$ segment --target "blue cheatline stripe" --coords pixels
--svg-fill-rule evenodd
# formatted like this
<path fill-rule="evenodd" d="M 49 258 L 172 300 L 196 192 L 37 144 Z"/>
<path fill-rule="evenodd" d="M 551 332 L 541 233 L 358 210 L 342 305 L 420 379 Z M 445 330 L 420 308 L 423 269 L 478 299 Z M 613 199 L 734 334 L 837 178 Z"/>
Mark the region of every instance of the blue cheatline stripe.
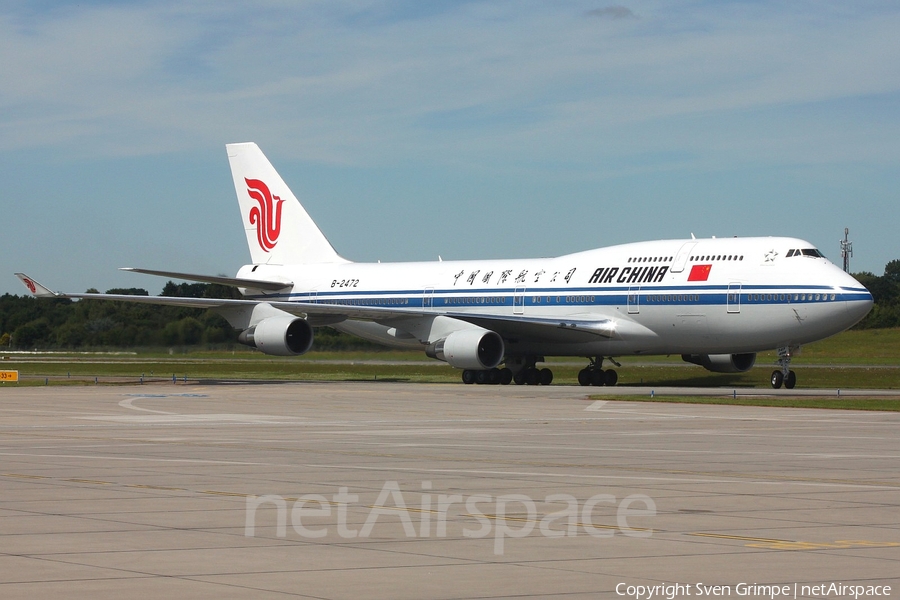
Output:
<path fill-rule="evenodd" d="M 711 306 L 731 304 L 779 304 L 841 301 L 871 301 L 871 296 L 865 288 L 843 288 L 838 292 L 828 286 L 753 285 L 732 289 L 725 285 L 685 286 L 644 287 L 630 291 L 628 287 L 596 288 L 561 288 L 539 289 L 518 293 L 524 306 L 568 306 L 589 305 L 606 306 L 627 304 L 630 296 L 643 306 L 666 305 L 704 305 Z M 364 307 L 386 307 L 425 308 L 424 291 L 397 290 L 385 291 L 344 291 L 337 292 L 318 292 L 314 295 L 307 292 L 248 296 L 248 298 L 262 300 L 280 300 Z M 513 306 L 515 295 L 513 288 L 493 289 L 457 289 L 437 290 L 428 293 L 429 307 Z M 740 295 L 739 301 L 728 296 Z M 815 293 L 821 296 L 819 300 L 815 300 Z"/>
<path fill-rule="evenodd" d="M 732 291 L 729 285 L 699 285 L 687 286 L 683 284 L 667 286 L 630 286 L 559 288 L 524 288 L 521 293 L 527 296 L 566 296 L 590 294 L 596 295 L 620 292 L 631 292 L 633 288 L 640 294 L 661 293 L 690 293 L 698 291 Z M 424 289 L 408 290 L 363 290 L 355 291 L 350 289 L 338 291 L 317 291 L 315 296 L 319 299 L 329 297 L 372 297 L 383 296 L 420 297 L 425 293 Z M 436 289 L 428 293 L 436 298 L 454 295 L 496 296 L 512 296 L 515 292 L 515 288 L 458 288 Z M 818 285 L 742 285 L 739 291 L 743 293 L 750 291 L 780 291 L 787 292 L 830 291 L 834 290 L 834 286 Z M 310 292 L 293 292 L 288 293 L 253 295 L 246 298 L 266 298 L 264 299 L 310 297 Z M 842 290 L 869 293 L 865 288 L 841 288 Z"/>

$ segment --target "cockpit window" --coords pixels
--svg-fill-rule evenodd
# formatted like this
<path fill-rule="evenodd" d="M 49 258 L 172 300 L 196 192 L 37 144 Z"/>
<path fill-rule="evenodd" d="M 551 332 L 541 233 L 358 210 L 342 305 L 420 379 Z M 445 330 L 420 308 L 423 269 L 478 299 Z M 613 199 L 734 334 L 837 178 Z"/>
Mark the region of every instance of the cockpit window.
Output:
<path fill-rule="evenodd" d="M 792 249 L 787 252 L 786 257 L 788 258 L 796 256 L 804 256 L 816 258 L 826 258 L 819 250 L 812 248 L 808 249 Z"/>

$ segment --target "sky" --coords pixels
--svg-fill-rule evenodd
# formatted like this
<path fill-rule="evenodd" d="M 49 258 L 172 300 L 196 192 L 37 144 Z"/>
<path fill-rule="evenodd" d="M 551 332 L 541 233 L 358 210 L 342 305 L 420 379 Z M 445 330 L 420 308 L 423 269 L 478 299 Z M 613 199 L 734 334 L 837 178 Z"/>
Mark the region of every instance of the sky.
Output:
<path fill-rule="evenodd" d="M 353 261 L 387 261 L 552 256 L 631 241 L 719 236 L 795 236 L 809 241 L 840 265 L 840 241 L 847 226 L 855 248 L 850 270 L 882 273 L 886 262 L 900 257 L 900 4 L 893 2 L 686 1 L 682 2 L 362 0 L 133 1 L 7 0 L 0 5 L 0 202 L 4 225 L 0 239 L 0 294 L 26 292 L 12 273 L 22 270 L 52 289 L 77 293 L 89 288 L 142 287 L 158 294 L 166 280 L 117 271 L 120 266 L 230 275 L 250 261 L 224 147 L 228 142 L 257 142 L 340 254 Z"/>

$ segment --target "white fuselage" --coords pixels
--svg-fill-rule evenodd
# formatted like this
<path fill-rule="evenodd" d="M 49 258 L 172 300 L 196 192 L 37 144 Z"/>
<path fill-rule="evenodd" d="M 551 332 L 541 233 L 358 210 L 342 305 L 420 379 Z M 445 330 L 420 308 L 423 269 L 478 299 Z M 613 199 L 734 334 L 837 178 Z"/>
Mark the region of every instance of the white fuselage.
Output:
<path fill-rule="evenodd" d="M 505 335 L 507 355 L 614 356 L 637 354 L 707 353 L 712 354 L 755 352 L 776 348 L 797 346 L 833 335 L 855 324 L 872 306 L 872 296 L 864 287 L 825 258 L 801 251 L 815 248 L 799 239 L 770 237 L 651 241 L 614 246 L 552 258 L 398 263 L 361 263 L 246 266 L 237 274 L 241 277 L 286 277 L 295 283 L 290 293 L 248 293 L 248 298 L 359 306 L 417 309 L 437 315 L 476 313 L 518 318 L 612 320 L 617 334 L 609 337 L 589 335 L 577 339 L 561 335 L 558 340 L 529 341 L 528 336 Z M 348 320 L 334 324 L 334 328 L 389 345 L 421 348 L 428 340 L 405 332 L 403 317 L 369 321 Z"/>

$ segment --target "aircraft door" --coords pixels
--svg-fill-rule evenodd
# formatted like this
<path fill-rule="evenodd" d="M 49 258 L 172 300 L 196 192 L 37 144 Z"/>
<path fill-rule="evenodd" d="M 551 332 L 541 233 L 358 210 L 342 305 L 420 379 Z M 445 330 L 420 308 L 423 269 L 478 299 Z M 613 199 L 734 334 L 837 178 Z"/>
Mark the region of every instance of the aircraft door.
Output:
<path fill-rule="evenodd" d="M 434 306 L 434 288 L 425 288 L 423 295 L 423 309 L 432 310 Z"/>
<path fill-rule="evenodd" d="M 683 271 L 693 248 L 698 244 L 694 240 L 684 243 L 675 256 L 669 272 L 678 273 Z"/>
<path fill-rule="evenodd" d="M 737 314 L 741 312 L 741 305 L 740 303 L 742 284 L 735 282 L 731 282 L 728 287 L 726 302 L 727 308 L 727 313 L 732 314 Z"/>
<path fill-rule="evenodd" d="M 513 298 L 513 314 L 521 315 L 524 314 L 525 300 L 525 286 L 517 286 L 515 290 Z"/>
<path fill-rule="evenodd" d="M 638 285 L 629 287 L 627 299 L 627 310 L 628 314 L 640 314 L 640 286 Z"/>

